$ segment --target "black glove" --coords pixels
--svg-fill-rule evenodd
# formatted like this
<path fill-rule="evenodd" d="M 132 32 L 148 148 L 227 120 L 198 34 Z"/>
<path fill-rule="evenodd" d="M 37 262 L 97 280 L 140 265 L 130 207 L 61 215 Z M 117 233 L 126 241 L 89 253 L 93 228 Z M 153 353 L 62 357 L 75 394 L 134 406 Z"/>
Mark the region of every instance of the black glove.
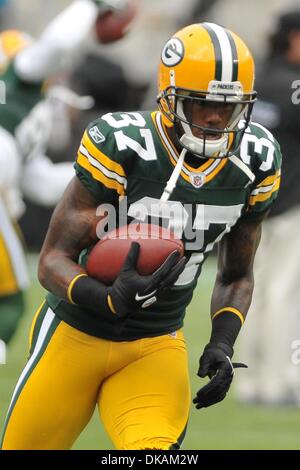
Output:
<path fill-rule="evenodd" d="M 178 262 L 179 254 L 176 250 L 170 254 L 166 260 L 153 274 L 145 276 L 140 275 L 136 269 L 140 246 L 137 242 L 133 242 L 123 266 L 117 278 L 113 284 L 108 290 L 109 295 L 114 309 L 117 316 L 123 318 L 141 308 L 146 308 L 153 304 L 156 300 L 156 294 L 160 291 L 173 285 L 176 281 L 181 273 L 184 269 L 186 261 L 185 257 L 181 258 Z"/>
<path fill-rule="evenodd" d="M 193 401 L 197 409 L 208 407 L 221 401 L 224 399 L 230 387 L 234 374 L 234 369 L 241 367 L 247 368 L 246 364 L 238 363 L 232 363 L 231 358 L 233 354 L 233 349 L 228 345 L 224 343 L 209 343 L 205 348 L 199 362 L 198 376 L 202 378 L 207 376 L 210 378 L 210 382 L 201 388 L 197 393 Z"/>

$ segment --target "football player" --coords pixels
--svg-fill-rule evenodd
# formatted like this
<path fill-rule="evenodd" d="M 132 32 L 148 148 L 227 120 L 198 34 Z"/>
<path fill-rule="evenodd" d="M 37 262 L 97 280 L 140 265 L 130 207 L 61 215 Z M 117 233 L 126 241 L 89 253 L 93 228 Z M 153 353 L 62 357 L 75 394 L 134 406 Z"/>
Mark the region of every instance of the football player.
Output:
<path fill-rule="evenodd" d="M 8 30 L 0 34 L 0 77 L 1 81 L 0 94 L 0 271 L 0 341 L 3 349 L 12 337 L 24 308 L 24 290 L 28 284 L 26 265 L 21 241 L 15 223 L 24 211 L 23 194 L 32 201 L 45 206 L 55 206 L 73 175 L 73 164 L 67 162 L 54 164 L 45 155 L 51 135 L 51 129 L 55 120 L 53 102 L 54 88 L 48 90 L 44 81 L 67 67 L 70 60 L 79 54 L 88 36 L 97 24 L 98 35 L 101 30 L 101 18 L 106 17 L 109 12 L 114 12 L 118 19 L 127 2 L 92 0 L 76 0 L 50 23 L 38 41 L 34 41 L 27 33 L 15 30 Z M 64 98 L 68 99 L 68 103 L 76 107 L 85 107 L 88 103 L 83 99 L 76 100 L 69 92 Z M 117 39 L 108 36 L 107 41 Z"/>
<path fill-rule="evenodd" d="M 256 98 L 254 88 L 254 63 L 249 49 L 237 35 L 223 27 L 212 23 L 189 25 L 178 32 L 167 42 L 162 51 L 159 72 L 158 110 L 152 112 L 108 113 L 89 125 L 82 139 L 75 167 L 76 173 L 54 213 L 40 258 L 39 280 L 49 293 L 36 315 L 32 326 L 30 356 L 17 385 L 9 409 L 3 435 L 2 449 L 69 449 L 88 423 L 97 405 L 106 430 L 117 449 L 178 449 L 185 433 L 191 401 L 185 340 L 182 329 L 185 312 L 192 298 L 204 261 L 218 242 L 218 272 L 211 302 L 212 332 L 200 358 L 198 376 L 210 380 L 197 392 L 193 401 L 197 409 L 210 406 L 224 399 L 232 381 L 235 367 L 244 365 L 232 363 L 234 344 L 250 305 L 253 287 L 253 261 L 260 237 L 261 224 L 279 188 L 281 156 L 279 145 L 268 130 L 250 121 L 252 108 Z M 101 203 L 109 203 L 116 208 L 125 196 L 128 204 L 128 220 L 137 219 L 141 204 L 151 218 L 151 211 L 176 203 L 187 216 L 181 226 L 186 258 L 179 261 L 174 252 L 152 276 L 140 276 L 136 269 L 140 246 L 134 242 L 123 267 L 112 286 L 108 286 L 88 276 L 85 266 L 88 250 L 96 242 L 97 208 Z M 194 244 L 184 228 L 190 222 L 195 238 Z"/>

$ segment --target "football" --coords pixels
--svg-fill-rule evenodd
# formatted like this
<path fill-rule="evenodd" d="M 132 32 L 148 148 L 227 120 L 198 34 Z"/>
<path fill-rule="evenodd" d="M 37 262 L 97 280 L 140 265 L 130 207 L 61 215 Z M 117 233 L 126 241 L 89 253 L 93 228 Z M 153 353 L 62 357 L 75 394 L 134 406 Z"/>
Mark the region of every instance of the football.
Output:
<path fill-rule="evenodd" d="M 96 244 L 90 252 L 87 263 L 87 271 L 90 276 L 99 280 L 107 285 L 111 285 L 118 275 L 134 240 L 140 244 L 140 250 L 137 265 L 138 272 L 142 275 L 149 275 L 159 268 L 167 258 L 169 254 L 176 250 L 180 253 L 180 259 L 184 253 L 184 246 L 182 241 L 176 237 L 172 231 L 154 224 L 133 223 L 121 227 L 110 232 L 99 241 Z"/>
<path fill-rule="evenodd" d="M 137 12 L 137 5 L 135 1 L 132 0 L 127 3 L 126 7 L 122 10 L 116 11 L 108 11 L 104 13 L 99 14 L 95 26 L 97 39 L 100 43 L 104 44 L 113 42 L 118 40 L 124 37 L 127 32 L 129 28 L 131 23 L 135 17 Z"/>

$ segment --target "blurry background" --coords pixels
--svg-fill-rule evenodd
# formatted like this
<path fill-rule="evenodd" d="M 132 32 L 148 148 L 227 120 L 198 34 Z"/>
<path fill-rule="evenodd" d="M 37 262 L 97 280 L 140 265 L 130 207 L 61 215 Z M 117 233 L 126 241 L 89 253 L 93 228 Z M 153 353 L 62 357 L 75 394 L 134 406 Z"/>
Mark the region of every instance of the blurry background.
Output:
<path fill-rule="evenodd" d="M 160 51 L 166 39 L 175 31 L 186 24 L 201 21 L 210 21 L 219 23 L 240 34 L 252 51 L 258 66 L 264 63 L 267 52 L 268 37 L 275 28 L 278 14 L 290 8 L 298 7 L 298 1 L 286 0 L 253 0 L 247 3 L 235 0 L 138 0 L 139 12 L 128 35 L 122 40 L 110 45 L 94 46 L 92 42 L 88 53 L 71 73 L 60 78 L 78 93 L 92 95 L 95 99 L 95 108 L 66 117 L 66 138 L 61 138 L 62 145 L 57 145 L 55 137 L 48 153 L 54 161 L 73 160 L 83 131 L 89 121 L 107 111 L 142 109 L 155 106 L 156 82 L 156 71 Z M 193 409 L 184 448 L 191 449 L 300 449 L 300 433 L 299 429 L 300 415 L 299 402 L 285 403 L 260 403 L 254 399 L 237 401 L 232 391 L 229 399 L 213 408 L 197 412 Z M 27 211 L 21 219 L 21 225 L 29 252 L 28 257 L 31 275 L 31 285 L 28 291 L 26 313 L 9 349 L 7 365 L 0 367 L 0 424 L 1 428 L 12 391 L 26 356 L 28 330 L 33 313 L 41 301 L 43 293 L 36 280 L 37 257 L 52 211 L 27 202 Z M 209 336 L 209 302 L 215 275 L 215 261 L 213 256 L 204 270 L 202 280 L 186 317 L 186 332 L 190 354 L 190 362 L 193 392 L 199 387 L 199 380 L 195 375 L 200 353 Z M 40 0 L 2 0 L 0 4 L 0 30 L 16 27 L 38 36 L 50 20 L 66 6 L 70 4 L 70 0 L 54 0 L 47 2 Z M 110 448 L 110 444 L 96 418 L 77 442 L 76 448 L 90 449 Z M 299 377 L 300 365 L 294 365 L 294 375 Z M 294 332 L 294 340 L 300 339 L 300 329 Z M 237 357 L 237 359 L 249 363 L 249 357 Z M 241 370 L 236 374 L 247 374 L 247 371 Z M 247 335 L 247 322 L 243 330 Z"/>

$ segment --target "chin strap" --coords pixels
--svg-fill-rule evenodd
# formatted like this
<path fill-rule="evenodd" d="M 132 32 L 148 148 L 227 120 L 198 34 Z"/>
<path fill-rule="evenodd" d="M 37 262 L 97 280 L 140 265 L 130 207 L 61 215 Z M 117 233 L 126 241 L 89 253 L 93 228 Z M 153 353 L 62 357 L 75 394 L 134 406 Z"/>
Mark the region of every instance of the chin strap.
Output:
<path fill-rule="evenodd" d="M 168 201 L 174 190 L 176 186 L 181 171 L 183 167 L 184 161 L 187 151 L 186 149 L 183 149 L 180 154 L 179 158 L 175 167 L 167 183 L 163 193 L 160 199 L 163 203 L 164 202 Z"/>
<path fill-rule="evenodd" d="M 229 157 L 229 160 L 235 165 L 248 176 L 248 177 L 250 181 L 244 186 L 246 187 L 255 180 L 255 176 L 254 174 L 248 166 L 241 160 L 237 157 L 237 156 L 233 155 Z"/>

